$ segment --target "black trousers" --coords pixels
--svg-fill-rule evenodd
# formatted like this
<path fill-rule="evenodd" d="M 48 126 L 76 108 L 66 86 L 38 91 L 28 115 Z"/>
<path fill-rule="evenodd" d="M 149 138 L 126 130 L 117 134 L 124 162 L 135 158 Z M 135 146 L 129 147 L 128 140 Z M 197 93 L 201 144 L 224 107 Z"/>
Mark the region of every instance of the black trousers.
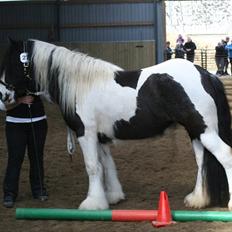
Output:
<path fill-rule="evenodd" d="M 24 157 L 27 148 L 27 151 L 30 163 L 30 171 L 29 176 L 31 187 L 31 191 L 34 196 L 39 194 L 44 188 L 44 176 L 43 157 L 43 153 L 47 132 L 47 122 L 45 119 L 34 123 L 33 124 L 34 131 L 31 123 L 16 123 L 6 122 L 6 137 L 8 149 L 8 161 L 4 181 L 3 186 L 4 196 L 8 195 L 12 195 L 16 198 L 18 194 L 20 172 Z M 35 135 L 33 137 L 33 130 Z M 35 142 L 33 141 L 35 136 Z"/>
<path fill-rule="evenodd" d="M 194 62 L 195 54 L 189 54 L 191 55 L 187 54 L 187 60 L 192 61 L 190 62 Z"/>

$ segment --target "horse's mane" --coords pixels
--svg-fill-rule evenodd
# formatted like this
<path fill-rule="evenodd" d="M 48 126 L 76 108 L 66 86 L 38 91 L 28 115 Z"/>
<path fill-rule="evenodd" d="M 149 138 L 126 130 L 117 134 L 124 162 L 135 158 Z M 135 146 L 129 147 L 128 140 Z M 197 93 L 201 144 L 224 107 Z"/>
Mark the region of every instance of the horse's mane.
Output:
<path fill-rule="evenodd" d="M 35 79 L 41 90 L 49 93 L 49 82 L 56 81 L 59 94 L 59 103 L 63 112 L 74 114 L 76 102 L 80 108 L 86 95 L 93 87 L 104 87 L 104 83 L 107 83 L 107 80 L 114 78 L 114 73 L 122 69 L 108 62 L 88 56 L 88 55 L 76 51 L 72 51 L 65 48 L 37 40 L 33 40 L 34 44 L 32 54 L 33 64 L 34 62 Z M 49 79 L 50 73 L 53 73 L 53 77 L 57 80 Z"/>

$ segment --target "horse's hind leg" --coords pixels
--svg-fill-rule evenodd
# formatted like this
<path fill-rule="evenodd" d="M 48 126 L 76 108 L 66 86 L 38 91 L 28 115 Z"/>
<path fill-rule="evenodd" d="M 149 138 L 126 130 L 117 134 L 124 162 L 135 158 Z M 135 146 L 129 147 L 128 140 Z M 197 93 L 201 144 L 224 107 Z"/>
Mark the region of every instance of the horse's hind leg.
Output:
<path fill-rule="evenodd" d="M 106 209 L 109 207 L 107 199 L 105 194 L 103 182 L 103 168 L 100 162 L 98 154 L 98 143 L 97 138 L 94 134 L 92 131 L 92 133 L 86 130 L 85 132 L 85 136 L 81 137 L 78 139 L 84 156 L 84 160 L 87 172 L 89 179 L 89 186 L 87 198 L 82 202 L 79 208 L 81 209 L 92 210 Z"/>
<path fill-rule="evenodd" d="M 188 194 L 185 198 L 184 202 L 186 206 L 196 208 L 202 208 L 206 206 L 210 203 L 210 199 L 209 199 L 205 177 L 205 173 L 203 171 L 204 148 L 202 144 L 199 140 L 196 139 L 192 141 L 193 149 L 195 153 L 196 162 L 198 167 L 197 178 L 195 187 L 192 193 Z"/>
<path fill-rule="evenodd" d="M 101 162 L 104 168 L 104 172 L 105 180 L 104 178 L 105 184 L 106 196 L 110 204 L 115 204 L 119 202 L 121 200 L 125 199 L 124 193 L 123 193 L 121 185 L 118 178 L 115 164 L 111 155 L 110 149 L 108 145 L 99 144 L 98 149 L 99 147 L 99 154 Z"/>
<path fill-rule="evenodd" d="M 210 130 L 208 127 L 204 133 L 200 135 L 200 139 L 202 143 L 217 159 L 221 164 L 225 170 L 228 182 L 228 183 L 230 198 L 228 205 L 229 210 L 232 210 L 232 202 L 231 198 L 232 188 L 232 154 L 231 147 L 229 146 L 224 142 L 222 140 L 219 136 L 215 130 Z"/>

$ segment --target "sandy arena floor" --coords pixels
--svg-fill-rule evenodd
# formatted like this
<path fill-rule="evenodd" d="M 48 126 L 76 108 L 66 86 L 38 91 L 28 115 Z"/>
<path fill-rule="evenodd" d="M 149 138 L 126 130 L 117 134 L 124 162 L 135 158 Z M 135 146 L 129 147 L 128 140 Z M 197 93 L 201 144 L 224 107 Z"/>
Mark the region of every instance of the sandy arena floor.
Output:
<path fill-rule="evenodd" d="M 186 209 L 183 203 L 184 196 L 193 190 L 196 174 L 196 166 L 190 142 L 186 133 L 180 126 L 170 129 L 161 137 L 154 139 L 135 141 L 131 141 L 121 144 L 116 147 L 112 145 L 112 153 L 116 163 L 122 185 L 125 193 L 127 197 L 125 201 L 111 207 L 111 209 L 157 209 L 158 200 L 160 191 L 164 190 L 168 193 L 171 209 L 176 210 Z M 57 109 L 54 105 L 46 105 L 46 109 L 48 117 L 49 129 L 45 151 L 45 165 L 46 183 L 49 194 L 49 200 L 46 202 L 40 202 L 33 200 L 31 196 L 28 178 L 28 160 L 26 156 L 22 169 L 20 183 L 20 193 L 15 207 L 70 208 L 77 208 L 84 198 L 87 191 L 88 181 L 80 149 L 76 153 L 71 163 L 66 148 L 66 128 Z M 119 222 L 99 222 L 57 221 L 45 221 L 39 220 L 35 221 L 15 220 L 15 208 L 11 209 L 7 209 L 0 205 L 0 232 L 35 232 L 39 231 L 50 232 L 124 232 L 149 232 L 157 230 L 148 222 L 133 223 Z M 228 232 L 232 230 L 232 223 L 214 222 L 191 222 L 187 223 L 178 223 L 170 227 L 162 228 L 161 231 L 186 232 L 194 231 L 203 232 Z M 4 130 L 4 114 L 0 115 L 0 182 L 2 183 L 7 159 Z M 205 210 L 228 210 L 225 208 L 208 208 Z M 0 196 L 2 200 L 2 190 Z"/>

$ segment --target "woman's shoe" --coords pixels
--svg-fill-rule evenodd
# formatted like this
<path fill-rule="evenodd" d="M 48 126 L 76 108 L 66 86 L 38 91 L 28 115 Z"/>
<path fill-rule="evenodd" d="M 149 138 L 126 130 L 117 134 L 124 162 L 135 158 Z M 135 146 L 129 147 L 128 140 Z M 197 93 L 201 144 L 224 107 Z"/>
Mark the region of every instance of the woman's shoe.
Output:
<path fill-rule="evenodd" d="M 42 190 L 44 191 L 34 194 L 33 193 L 33 198 L 36 199 L 41 200 L 39 201 L 44 201 L 48 200 L 48 195 L 46 190 Z"/>
<path fill-rule="evenodd" d="M 7 208 L 12 208 L 14 206 L 15 200 L 13 196 L 9 195 L 8 195 L 4 197 L 3 202 L 3 206 Z"/>

